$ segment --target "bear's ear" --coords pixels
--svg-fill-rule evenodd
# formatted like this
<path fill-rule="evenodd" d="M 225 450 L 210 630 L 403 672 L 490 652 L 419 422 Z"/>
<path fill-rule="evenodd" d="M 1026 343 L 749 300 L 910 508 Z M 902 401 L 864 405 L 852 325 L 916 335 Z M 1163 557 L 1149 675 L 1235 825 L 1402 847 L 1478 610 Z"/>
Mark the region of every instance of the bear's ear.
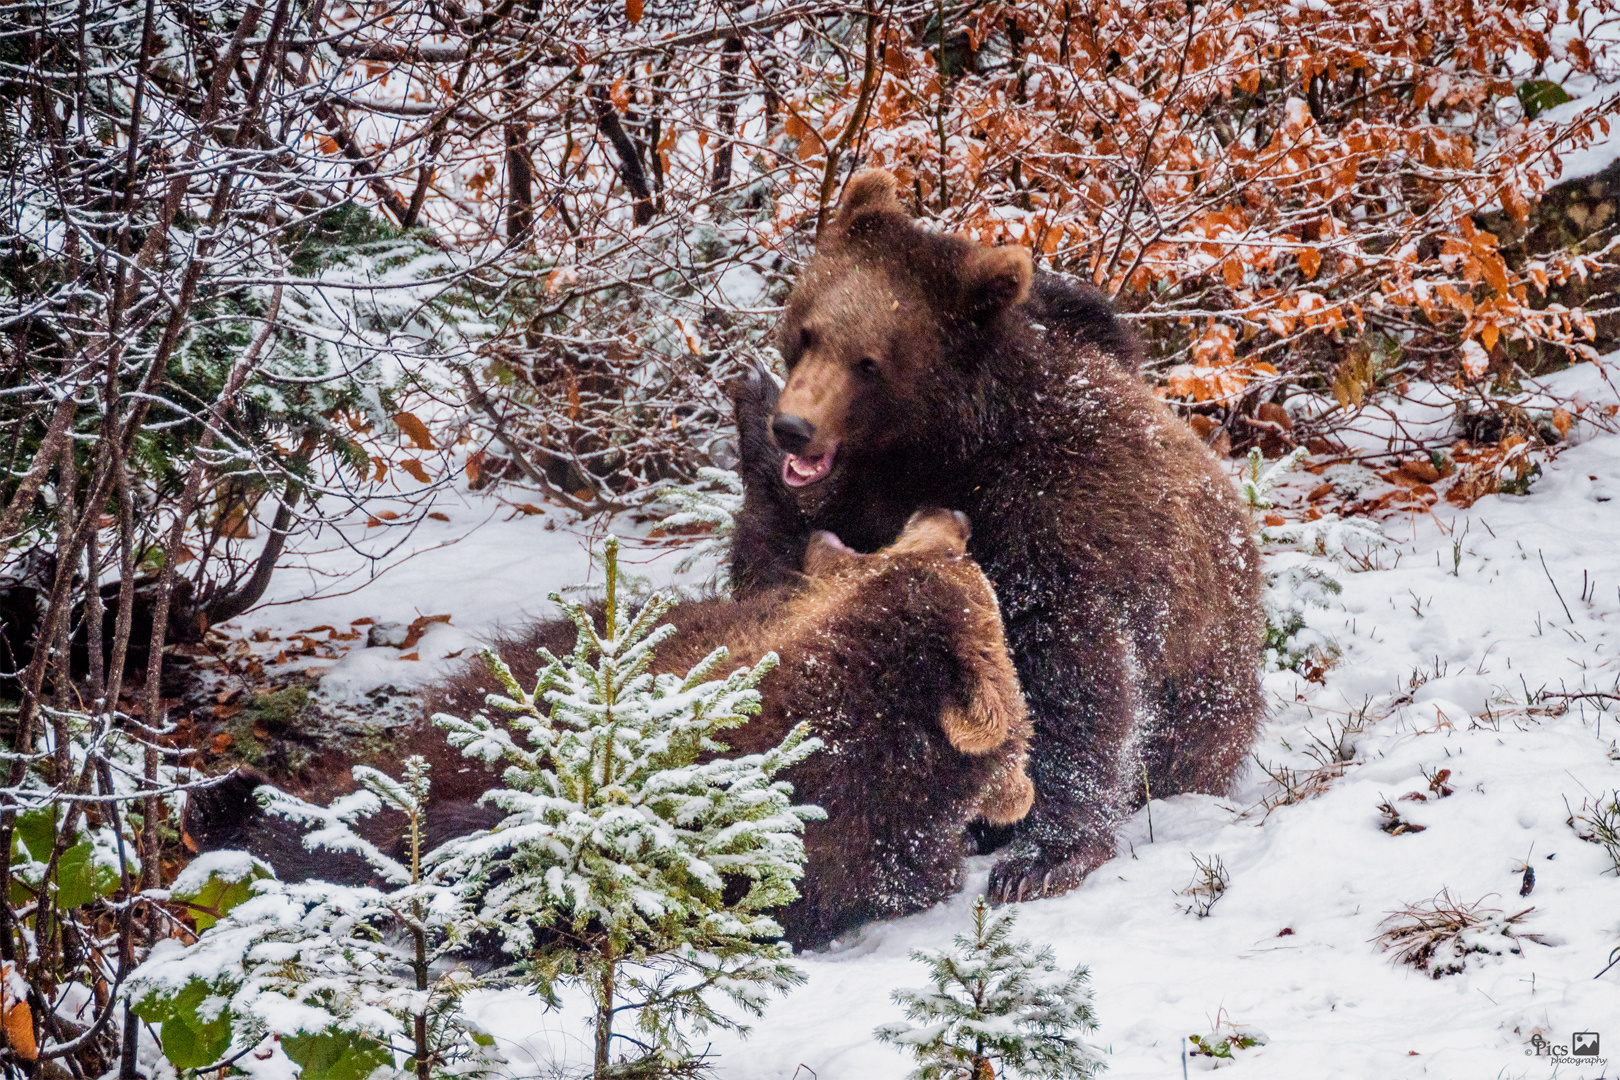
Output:
<path fill-rule="evenodd" d="M 844 232 L 859 215 L 871 212 L 884 212 L 905 213 L 895 195 L 898 182 L 892 174 L 882 169 L 869 169 L 856 174 L 846 186 L 833 226 L 836 232 Z"/>
<path fill-rule="evenodd" d="M 988 319 L 1006 309 L 1023 303 L 1029 295 L 1033 274 L 1032 260 L 1028 249 L 1014 245 L 980 249 L 964 275 L 964 296 L 974 316 L 979 319 Z"/>

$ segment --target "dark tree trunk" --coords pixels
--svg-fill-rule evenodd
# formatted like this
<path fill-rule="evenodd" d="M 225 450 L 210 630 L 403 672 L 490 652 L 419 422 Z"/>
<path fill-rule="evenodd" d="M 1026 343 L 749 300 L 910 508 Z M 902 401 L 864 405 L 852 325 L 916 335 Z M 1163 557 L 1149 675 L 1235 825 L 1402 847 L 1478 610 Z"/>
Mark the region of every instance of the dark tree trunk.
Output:
<path fill-rule="evenodd" d="M 711 194 L 717 196 L 731 185 L 738 87 L 738 74 L 742 57 L 742 40 L 736 37 L 727 39 L 723 47 L 719 88 L 719 102 L 716 125 L 719 135 L 711 183 Z"/>
<path fill-rule="evenodd" d="M 619 114 L 610 101 L 606 87 L 597 84 L 588 91 L 596 114 L 599 130 L 611 143 L 618 159 L 618 173 L 634 201 L 634 223 L 639 226 L 649 224 L 655 215 L 652 193 L 637 149 L 622 125 Z"/>
<path fill-rule="evenodd" d="M 508 73 L 504 95 L 508 109 L 513 111 L 505 126 L 507 182 L 507 238 L 509 247 L 521 245 L 531 230 L 534 219 L 533 196 L 533 175 L 528 148 L 529 126 L 514 115 L 523 103 L 521 91 L 525 80 L 526 65 L 518 64 Z"/>

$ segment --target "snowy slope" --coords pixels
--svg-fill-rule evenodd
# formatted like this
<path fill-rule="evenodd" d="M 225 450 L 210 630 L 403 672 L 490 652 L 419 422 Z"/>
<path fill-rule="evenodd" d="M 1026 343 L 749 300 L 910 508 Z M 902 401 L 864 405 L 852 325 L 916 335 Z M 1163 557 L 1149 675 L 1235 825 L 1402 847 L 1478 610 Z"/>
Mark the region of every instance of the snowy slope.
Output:
<path fill-rule="evenodd" d="M 429 505 L 398 501 L 401 522 L 341 521 L 318 537 L 299 537 L 302 549 L 284 558 L 261 605 L 218 630 L 259 655 L 271 676 L 300 670 L 319 679 L 319 693 L 336 703 L 357 703 L 374 688 L 414 689 L 442 675 L 457 659 L 504 630 L 555 612 L 548 595 L 571 586 L 600 583 L 601 569 L 593 563 L 610 528 L 626 540 L 621 569 L 655 587 L 700 588 L 714 569 L 712 560 L 701 560 L 686 573 L 676 571 L 687 551 L 646 537 L 654 523 L 602 517 L 581 521 L 577 513 L 540 504 L 540 497 L 511 484 L 492 494 L 454 488 L 441 491 Z M 447 618 L 430 624 L 409 648 L 367 645 L 371 626 L 393 623 L 404 631 L 420 619 Z M 315 654 L 274 659 L 308 638 L 314 627 Z M 390 504 L 381 501 L 370 508 L 386 510 Z"/>
<path fill-rule="evenodd" d="M 1620 691 L 1620 436 L 1583 427 L 1524 498 L 1489 496 L 1464 512 L 1440 503 L 1435 514 L 1386 521 L 1390 543 L 1360 569 L 1341 567 L 1342 594 L 1307 619 L 1341 654 L 1319 685 L 1286 671 L 1266 678 L 1273 709 L 1248 777 L 1232 795 L 1155 801 L 1122 832 L 1118 855 L 1069 895 L 1020 906 L 1018 933 L 1054 945 L 1061 963 L 1089 965 L 1101 1024 L 1094 1040 L 1111 1051 L 1108 1077 L 1179 1077 L 1188 1034 L 1229 1033 L 1232 1023 L 1265 1031 L 1267 1044 L 1237 1052 L 1233 1075 L 1272 1078 L 1530 1077 L 1593 1078 L 1620 1075 L 1620 965 L 1597 977 L 1620 942 L 1620 881 L 1602 847 L 1579 839 L 1565 819 L 1620 783 L 1620 700 L 1554 698 L 1549 693 Z M 329 672 L 333 692 L 391 678 L 402 668 L 438 669 L 432 660 L 498 625 L 542 610 L 546 591 L 584 576 L 589 560 L 572 526 L 547 530 L 540 516 L 495 520 L 453 547 L 425 551 L 353 597 L 285 605 L 247 617 L 286 626 L 453 611 L 456 625 L 424 639 L 421 664 L 400 661 L 397 650 L 359 649 Z M 788 1080 L 802 1064 L 820 1080 L 901 1077 L 908 1061 L 871 1037 L 874 1025 L 901 1017 L 889 991 L 923 982 L 923 967 L 907 959 L 913 947 L 943 947 L 968 926 L 971 897 L 989 870 L 977 859 L 967 893 L 913 918 L 868 927 L 851 942 L 801 958 L 809 983 L 772 1007 L 749 1040 L 715 1036 L 718 1075 L 739 1080 Z M 1464 972 L 1437 980 L 1396 962 L 1374 942 L 1390 912 L 1445 891 L 1457 900 L 1523 916 L 1517 954 L 1468 956 Z M 533 997 L 490 993 L 473 1010 L 499 1038 L 519 1076 L 581 1068 L 589 1061 L 583 1009 L 547 1014 Z M 1205 920 L 1184 912 L 1196 857 L 1220 856 L 1231 884 Z M 1607 1065 L 1535 1058 L 1532 1037 L 1567 1046 L 1574 1032 L 1598 1031 Z M 1585 364 L 1547 389 L 1601 402 L 1614 396 Z M 1423 831 L 1385 832 L 1384 801 Z M 449 534 L 485 510 L 471 497 L 444 527 Z M 1300 799 L 1292 802 L 1275 779 L 1287 770 Z M 1429 779 L 1443 768 L 1451 794 L 1442 798 Z M 1535 888 L 1520 899 L 1525 864 L 1534 869 Z M 1210 1068 L 1209 1057 L 1192 1057 L 1189 1073 Z M 298 583 L 277 583 L 293 599 Z"/>
<path fill-rule="evenodd" d="M 1341 575 L 1345 590 L 1333 608 L 1312 614 L 1312 627 L 1337 643 L 1344 656 L 1319 687 L 1288 673 L 1269 677 L 1274 712 L 1256 755 L 1273 769 L 1312 770 L 1312 737 L 1337 746 L 1348 721 L 1355 758 L 1319 797 L 1267 811 L 1259 803 L 1278 789 L 1257 767 L 1234 798 L 1184 797 L 1153 803 L 1153 843 L 1144 812 L 1121 833 L 1120 855 L 1070 895 L 1021 907 L 1019 932 L 1055 946 L 1061 962 L 1090 965 L 1112 1077 L 1169 1077 L 1179 1073 L 1185 1035 L 1210 1033 L 1222 1021 L 1261 1028 L 1270 1042 L 1236 1054 L 1239 1074 L 1258 1077 L 1554 1076 L 1551 1060 L 1525 1056 L 1533 1034 L 1566 1045 L 1575 1031 L 1598 1031 L 1620 1059 L 1620 968 L 1594 980 L 1620 938 L 1620 884 L 1601 848 L 1579 840 L 1564 820 L 1583 800 L 1620 787 L 1620 709 L 1605 715 L 1590 702 L 1526 704 L 1526 690 L 1616 690 L 1620 623 L 1620 436 L 1598 435 L 1562 453 L 1526 498 L 1489 497 L 1467 511 L 1416 520 L 1377 557 L 1385 568 Z M 889 990 L 922 981 L 909 949 L 942 946 L 968 925 L 971 891 L 935 911 L 868 930 L 838 951 L 803 957 L 810 983 L 771 1010 L 747 1042 L 717 1037 L 720 1074 L 738 1078 L 789 1078 L 802 1062 L 822 1080 L 903 1075 L 905 1058 L 871 1038 L 872 1026 L 900 1016 Z M 1549 943 L 1521 942 L 1522 955 L 1470 958 L 1464 973 L 1436 980 L 1394 962 L 1372 942 L 1388 912 L 1442 891 L 1512 914 L 1533 906 L 1522 927 Z M 567 1020 L 501 994 L 485 1014 L 521 1061 L 581 1060 Z M 1194 856 L 1220 855 L 1230 874 L 1230 887 L 1206 920 L 1182 912 Z M 1387 799 L 1424 832 L 1388 835 L 1377 805 Z M 1558 1077 L 1613 1077 L 1619 1069 L 1562 1064 Z M 1436 798 L 1423 772 L 1445 768 L 1454 795 Z M 1531 895 L 1518 897 L 1526 857 L 1537 875 Z M 990 860 L 981 860 L 973 883 L 982 886 Z M 1414 790 L 1430 801 L 1397 801 Z"/>

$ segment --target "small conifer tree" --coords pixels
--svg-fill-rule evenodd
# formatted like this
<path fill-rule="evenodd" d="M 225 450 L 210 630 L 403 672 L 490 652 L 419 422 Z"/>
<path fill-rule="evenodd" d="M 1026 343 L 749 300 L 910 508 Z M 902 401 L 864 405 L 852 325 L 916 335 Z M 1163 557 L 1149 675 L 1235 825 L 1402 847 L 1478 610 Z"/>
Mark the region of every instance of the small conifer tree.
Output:
<path fill-rule="evenodd" d="M 1251 450 L 1241 470 L 1239 480 L 1240 491 L 1246 504 L 1252 512 L 1268 509 L 1272 506 L 1271 496 L 1278 482 L 1304 460 L 1308 452 L 1304 447 L 1298 447 L 1269 467 L 1265 466 L 1263 457 L 1258 447 Z"/>
<path fill-rule="evenodd" d="M 816 808 L 791 805 L 791 785 L 773 777 L 820 746 L 801 726 L 768 753 L 728 759 L 718 736 L 759 711 L 757 684 L 775 663 L 774 655 L 721 679 L 709 679 L 727 653 L 718 648 L 684 676 L 649 672 L 655 650 L 674 629 L 657 624 L 670 602 L 655 596 L 632 617 L 621 602 L 616 541 L 607 544 L 607 592 L 600 630 L 586 606 L 553 597 L 579 628 L 575 651 L 561 658 L 542 651 L 543 667 L 533 693 L 526 693 L 492 651 L 483 656 L 506 693 L 486 699 L 505 716 L 501 726 L 485 715 L 434 717 L 464 753 L 505 765 L 504 786 L 485 797 L 509 814 L 494 831 L 441 847 L 434 874 L 458 886 L 481 920 L 525 966 L 546 999 L 554 1004 L 559 981 L 577 981 L 593 999 L 596 1074 L 608 1074 L 615 1038 L 640 1048 L 635 1064 L 642 1071 L 689 1060 L 685 1027 L 747 1029 L 710 1000 L 718 992 L 748 1014 L 759 1015 L 770 994 L 803 982 L 768 910 L 793 900 L 804 859 L 802 822 L 822 815 Z M 639 1039 L 614 1026 L 626 1011 L 635 1016 Z"/>
<path fill-rule="evenodd" d="M 403 782 L 361 765 L 352 769 L 359 790 L 321 808 L 274 789 L 260 789 L 268 810 L 307 825 L 307 846 L 358 855 L 393 892 L 314 881 L 290 884 L 275 879 L 266 865 L 242 852 L 210 853 L 193 862 L 169 890 L 172 897 L 192 910 L 201 933 L 192 945 L 165 939 L 130 977 L 125 988 L 138 1016 L 161 1023 L 164 1054 L 176 1068 L 211 1069 L 259 1049 L 261 1054 L 285 1053 L 304 1080 L 353 1080 L 373 1073 L 419 1079 L 490 1076 L 503 1065 L 492 1041 L 461 1010 L 462 997 L 478 983 L 463 971 L 435 970 L 435 963 L 460 942 L 467 921 L 455 891 L 426 872 L 420 841 L 429 772 L 424 759 L 408 758 Z M 387 806 L 406 815 L 409 862 L 398 862 L 355 833 L 352 825 Z"/>
<path fill-rule="evenodd" d="M 909 1048 L 920 1062 L 910 1080 L 982 1080 L 1010 1073 L 1019 1077 L 1076 1080 L 1092 1077 L 1105 1066 L 1101 1052 L 1080 1036 L 1096 1028 L 1086 968 L 1059 973 L 1049 946 L 1032 953 L 1029 941 L 1009 941 L 1014 919 L 1011 909 L 994 912 L 982 895 L 974 905 L 972 934 L 957 935 L 953 952 L 914 950 L 912 958 L 929 966 L 933 987 L 924 990 L 902 989 L 892 995 L 913 1023 L 894 1023 L 876 1028 L 878 1039 Z"/>
<path fill-rule="evenodd" d="M 708 583 L 718 592 L 725 592 L 729 587 L 728 555 L 737 515 L 741 513 L 743 501 L 742 479 L 735 471 L 705 466 L 698 470 L 696 482 L 688 484 L 671 484 L 662 494 L 661 501 L 673 510 L 660 523 L 660 527 L 669 531 L 696 526 L 708 528 L 709 532 L 676 566 L 676 573 L 686 573 L 704 557 L 715 558 L 716 568 Z"/>

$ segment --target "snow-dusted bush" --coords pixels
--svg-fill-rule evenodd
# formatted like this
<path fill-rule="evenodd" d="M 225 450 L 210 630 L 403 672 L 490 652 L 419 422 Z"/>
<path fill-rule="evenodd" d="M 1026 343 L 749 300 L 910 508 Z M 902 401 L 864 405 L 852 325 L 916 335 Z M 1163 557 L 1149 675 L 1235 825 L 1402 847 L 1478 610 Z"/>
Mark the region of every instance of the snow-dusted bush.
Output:
<path fill-rule="evenodd" d="M 689 1059 L 687 1029 L 746 1028 L 711 999 L 720 994 L 745 1013 L 759 1015 L 771 995 L 802 982 L 768 910 L 793 900 L 805 857 L 800 832 L 820 810 L 791 804 L 791 786 L 773 777 L 820 746 L 801 726 L 770 752 L 727 760 L 721 736 L 759 711 L 758 681 L 775 665 L 775 655 L 721 679 L 710 679 L 727 654 L 718 648 L 684 676 L 649 672 L 657 648 L 674 630 L 657 624 L 670 602 L 655 596 L 633 616 L 621 602 L 616 541 L 607 544 L 607 592 L 600 630 L 585 605 L 557 601 L 579 629 L 575 651 L 560 658 L 547 653 L 533 693 L 525 691 L 492 652 L 484 657 L 506 693 L 487 699 L 503 719 L 434 717 L 465 754 L 505 766 L 503 786 L 485 797 L 509 814 L 496 829 L 445 846 L 433 868 L 522 966 L 546 1001 L 556 1004 L 558 983 L 578 983 L 594 1001 L 596 1070 L 608 1068 L 615 1037 L 638 1047 L 640 1062 L 653 1070 Z M 615 1017 L 627 1011 L 635 1015 L 638 1039 L 614 1030 Z"/>
<path fill-rule="evenodd" d="M 1029 941 L 1009 941 L 1015 915 L 1009 907 L 994 912 L 982 895 L 974 905 L 972 933 L 956 936 L 954 951 L 916 950 L 911 957 L 929 966 L 932 986 L 923 990 L 901 989 L 892 995 L 913 1023 L 891 1023 L 875 1029 L 880 1040 L 909 1048 L 920 1063 L 911 1080 L 970 1080 L 1006 1076 L 1076 1080 L 1092 1077 L 1105 1066 L 1102 1052 L 1081 1037 L 1097 1028 L 1084 966 L 1064 974 L 1058 970 L 1050 946 L 1032 953 Z"/>
<path fill-rule="evenodd" d="M 1396 951 L 1396 959 L 1436 978 L 1463 972 L 1470 958 L 1522 955 L 1522 940 L 1545 943 L 1539 934 L 1525 932 L 1521 922 L 1535 909 L 1527 908 L 1509 916 L 1502 910 L 1485 906 L 1484 901 L 1466 902 L 1454 898 L 1447 889 L 1428 901 L 1409 905 L 1389 913 L 1376 940 L 1387 950 Z"/>

